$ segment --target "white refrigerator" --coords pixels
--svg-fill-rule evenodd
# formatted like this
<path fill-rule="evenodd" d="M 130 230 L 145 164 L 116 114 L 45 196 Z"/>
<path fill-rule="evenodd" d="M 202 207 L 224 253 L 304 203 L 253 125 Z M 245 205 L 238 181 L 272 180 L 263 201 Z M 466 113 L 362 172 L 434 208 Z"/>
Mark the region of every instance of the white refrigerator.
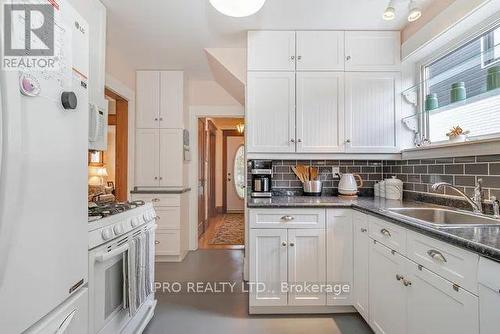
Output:
<path fill-rule="evenodd" d="M 54 5 L 55 29 L 55 49 L 61 66 L 56 70 L 0 70 L 0 95 L 1 99 L 0 134 L 0 330 L 1 334 L 36 333 L 87 333 L 87 285 L 88 280 L 87 227 L 87 156 L 88 134 L 88 26 L 66 1 L 53 0 L 40 2 Z M 13 15 L 12 24 L 19 24 L 20 16 Z M 3 22 L 2 27 L 0 48 L 4 47 Z M 12 39 L 20 37 L 12 32 Z"/>

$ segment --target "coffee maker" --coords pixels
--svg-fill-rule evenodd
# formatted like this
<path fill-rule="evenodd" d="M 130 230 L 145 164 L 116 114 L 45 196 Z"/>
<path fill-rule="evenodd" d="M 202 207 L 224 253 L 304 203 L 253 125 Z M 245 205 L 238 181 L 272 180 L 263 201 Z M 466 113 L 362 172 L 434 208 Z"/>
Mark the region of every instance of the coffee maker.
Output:
<path fill-rule="evenodd" d="M 272 196 L 272 172 L 273 174 L 272 165 L 272 160 L 253 160 L 252 163 L 251 176 L 252 174 L 252 188 L 251 197 L 267 198 Z"/>

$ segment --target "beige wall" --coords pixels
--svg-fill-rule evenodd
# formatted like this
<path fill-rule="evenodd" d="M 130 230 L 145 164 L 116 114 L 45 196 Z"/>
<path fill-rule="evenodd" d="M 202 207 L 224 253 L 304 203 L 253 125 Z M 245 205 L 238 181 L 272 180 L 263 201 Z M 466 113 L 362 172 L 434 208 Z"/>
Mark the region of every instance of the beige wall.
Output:
<path fill-rule="evenodd" d="M 204 81 L 189 81 L 189 105 L 194 106 L 217 106 L 240 105 L 236 100 L 232 97 L 218 84 L 214 81 L 210 80 Z"/>

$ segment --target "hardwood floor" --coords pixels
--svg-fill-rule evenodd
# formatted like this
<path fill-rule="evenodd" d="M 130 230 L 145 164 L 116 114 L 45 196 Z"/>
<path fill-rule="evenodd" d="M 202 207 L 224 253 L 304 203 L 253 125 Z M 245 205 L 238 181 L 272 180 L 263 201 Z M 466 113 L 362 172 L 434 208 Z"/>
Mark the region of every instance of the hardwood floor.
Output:
<path fill-rule="evenodd" d="M 218 214 L 209 220 L 209 226 L 207 230 L 199 239 L 198 246 L 199 249 L 238 249 L 244 249 L 244 245 L 212 245 L 208 243 L 211 241 L 214 236 L 218 226 L 219 226 L 223 223 L 223 219 L 224 215 L 222 214 Z"/>

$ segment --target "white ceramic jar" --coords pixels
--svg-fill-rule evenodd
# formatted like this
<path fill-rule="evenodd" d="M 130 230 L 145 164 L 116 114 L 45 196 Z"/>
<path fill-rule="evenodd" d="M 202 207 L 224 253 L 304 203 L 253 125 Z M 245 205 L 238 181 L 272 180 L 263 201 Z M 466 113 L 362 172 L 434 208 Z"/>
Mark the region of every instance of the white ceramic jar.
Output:
<path fill-rule="evenodd" d="M 379 181 L 380 192 L 380 196 L 381 198 L 385 198 L 386 196 L 385 184 L 385 180 L 384 180 L 380 182 Z"/>
<path fill-rule="evenodd" d="M 397 176 L 392 176 L 392 178 L 388 179 L 385 180 L 385 196 L 387 199 L 398 200 L 402 200 L 403 196 L 403 181 L 400 180 L 395 177 Z"/>

